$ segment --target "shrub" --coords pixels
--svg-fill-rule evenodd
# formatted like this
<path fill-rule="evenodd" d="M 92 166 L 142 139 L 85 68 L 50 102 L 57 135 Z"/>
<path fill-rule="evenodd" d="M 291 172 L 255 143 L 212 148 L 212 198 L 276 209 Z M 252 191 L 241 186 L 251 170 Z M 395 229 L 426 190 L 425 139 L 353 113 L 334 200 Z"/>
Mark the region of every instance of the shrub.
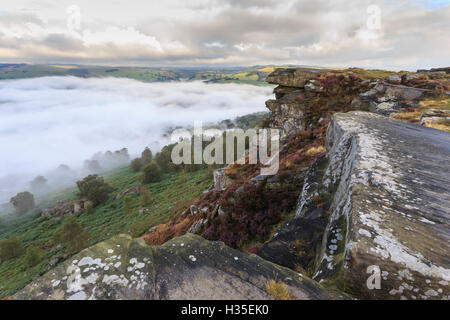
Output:
<path fill-rule="evenodd" d="M 84 211 L 86 214 L 90 214 L 94 212 L 94 208 L 92 203 L 90 202 L 86 202 L 84 205 Z"/>
<path fill-rule="evenodd" d="M 150 150 L 147 146 L 141 154 L 141 156 L 140 160 L 143 166 L 144 166 L 150 163 L 153 159 L 153 155 L 151 150 Z"/>
<path fill-rule="evenodd" d="M 123 200 L 123 212 L 126 216 L 127 215 L 131 214 L 134 208 L 134 199 L 130 196 L 126 196 Z"/>
<path fill-rule="evenodd" d="M 172 169 L 171 164 L 171 153 L 174 146 L 175 145 L 168 145 L 163 148 L 160 152 L 156 154 L 154 160 L 163 172 L 168 172 Z"/>
<path fill-rule="evenodd" d="M 146 189 L 142 192 L 140 199 L 140 203 L 139 204 L 141 208 L 143 208 L 149 205 L 151 205 L 150 204 L 152 200 L 152 195 L 150 191 Z"/>
<path fill-rule="evenodd" d="M 38 176 L 30 182 L 30 184 L 32 191 L 37 192 L 43 191 L 41 190 L 46 187 L 47 181 L 48 180 L 44 177 L 42 176 Z"/>
<path fill-rule="evenodd" d="M 97 175 L 90 175 L 81 180 L 82 181 L 77 181 L 77 185 L 79 190 L 79 196 L 87 199 L 93 202 L 94 206 L 101 204 L 107 201 L 109 195 L 112 191 L 112 188 L 105 182 L 103 178 Z"/>
<path fill-rule="evenodd" d="M 273 299 L 278 300 L 295 300 L 295 296 L 294 298 L 285 284 L 281 282 L 276 282 L 275 280 L 271 280 L 266 284 L 265 289 L 266 291 Z"/>
<path fill-rule="evenodd" d="M 136 172 L 140 171 L 143 166 L 142 160 L 139 158 L 135 158 L 137 159 L 132 160 L 130 164 L 131 169 L 135 172 Z"/>
<path fill-rule="evenodd" d="M 142 183 L 150 183 L 157 182 L 161 180 L 161 170 L 157 163 L 155 162 L 151 162 L 143 168 L 142 176 L 141 177 Z"/>
<path fill-rule="evenodd" d="M 250 241 L 265 242 L 270 235 L 273 226 L 281 221 L 283 213 L 291 212 L 295 207 L 298 194 L 297 190 L 289 190 L 286 185 L 281 186 L 279 190 L 265 190 L 264 185 L 258 186 L 246 183 L 236 198 L 234 189 L 228 189 L 223 195 L 220 205 L 226 207 L 228 214 L 221 218 L 215 218 L 209 227 L 204 231 L 204 237 L 210 240 L 218 240 L 222 241 L 229 246 L 235 248 L 239 248 Z"/>
<path fill-rule="evenodd" d="M 14 207 L 17 213 L 24 213 L 34 208 L 35 206 L 34 195 L 29 192 L 21 192 L 23 193 L 19 193 L 14 197 L 10 199 L 10 202 Z"/>
<path fill-rule="evenodd" d="M 73 254 L 78 252 L 85 248 L 88 240 L 89 236 L 88 232 L 84 230 L 81 224 L 73 217 L 68 217 L 58 231 L 54 234 L 54 241 L 57 243 L 67 243 L 67 254 Z"/>
<path fill-rule="evenodd" d="M 7 239 L 0 240 L 0 259 L 2 262 L 22 256 L 24 252 L 24 249 L 22 245 L 20 240 L 14 235 L 12 235 Z"/>
<path fill-rule="evenodd" d="M 39 249 L 38 249 L 34 246 L 29 246 L 26 251 L 24 258 L 25 262 L 25 265 L 29 268 L 36 266 L 41 260 L 41 255 Z"/>

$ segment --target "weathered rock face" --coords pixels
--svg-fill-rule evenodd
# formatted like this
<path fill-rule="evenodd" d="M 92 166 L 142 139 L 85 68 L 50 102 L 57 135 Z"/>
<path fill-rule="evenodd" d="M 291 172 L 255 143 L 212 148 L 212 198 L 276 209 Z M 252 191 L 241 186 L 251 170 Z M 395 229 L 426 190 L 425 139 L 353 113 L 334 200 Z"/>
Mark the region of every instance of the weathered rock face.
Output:
<path fill-rule="evenodd" d="M 450 128 L 450 110 L 431 109 L 424 111 L 421 116 L 420 125 L 431 127 L 438 125 L 444 126 Z"/>
<path fill-rule="evenodd" d="M 277 127 L 283 129 L 285 133 L 290 134 L 305 130 L 309 124 L 305 118 L 306 109 L 308 108 L 308 102 L 298 98 L 304 94 L 315 95 L 323 91 L 323 87 L 314 79 L 321 74 L 330 71 L 325 69 L 291 68 L 282 68 L 276 70 L 267 77 L 266 82 L 280 85 L 274 89 L 276 100 L 267 100 L 266 106 L 271 112 L 271 123 L 273 127 Z"/>
<path fill-rule="evenodd" d="M 270 100 L 266 101 L 266 106 L 271 112 L 271 120 L 272 126 L 281 128 L 287 133 L 293 133 L 305 130 L 306 126 L 306 122 L 304 118 L 307 105 L 301 101 L 297 98 L 303 91 L 294 91 L 293 93 L 286 95 L 279 99 L 275 100 Z"/>
<path fill-rule="evenodd" d="M 10 299 L 271 299 L 264 289 L 268 280 L 273 279 L 284 282 L 293 295 L 300 299 L 337 299 L 346 297 L 331 291 L 325 290 L 319 284 L 296 272 L 273 264 L 253 255 L 247 255 L 227 247 L 222 242 L 210 242 L 198 236 L 189 234 L 173 239 L 162 246 L 154 247 L 149 246 L 141 239 L 133 239 L 126 235 L 119 235 L 85 250 L 59 265 L 12 297 Z"/>
<path fill-rule="evenodd" d="M 314 78 L 321 73 L 329 71 L 324 69 L 298 68 L 279 68 L 267 76 L 266 82 L 273 84 L 277 84 L 281 86 L 288 87 L 304 88 L 308 81 Z"/>
<path fill-rule="evenodd" d="M 225 172 L 225 168 L 224 168 L 214 171 L 213 176 L 213 189 L 218 191 L 222 191 L 226 189 L 233 181 L 230 177 L 227 176 Z"/>
<path fill-rule="evenodd" d="M 198 234 L 206 224 L 209 221 L 206 219 L 201 219 L 199 220 L 194 222 L 190 228 L 188 229 L 187 233 L 189 233 Z"/>
<path fill-rule="evenodd" d="M 407 106 L 406 101 L 409 101 L 421 98 L 426 93 L 430 91 L 426 89 L 417 88 L 394 84 L 392 83 L 398 83 L 399 75 L 392 75 L 387 78 L 387 82 L 383 82 L 379 80 L 372 81 L 371 84 L 372 88 L 369 90 L 360 94 L 352 101 L 353 109 L 368 111 L 388 116 L 400 110 L 405 106 Z"/>
<path fill-rule="evenodd" d="M 361 111 L 334 115 L 327 134 L 328 159 L 312 167 L 306 180 L 298 206 L 297 216 L 279 231 L 277 235 L 263 247 L 260 254 L 267 259 L 286 265 L 285 261 L 294 260 L 306 269 L 313 270 L 313 279 L 334 285 L 358 298 L 381 299 L 449 299 L 450 265 L 450 230 L 448 224 L 450 216 L 450 203 L 448 161 L 450 157 L 450 134 L 393 120 L 371 113 Z M 295 246 L 301 244 L 302 237 L 312 242 L 306 246 L 311 252 L 302 252 Z M 380 285 L 378 290 L 375 279 L 380 275 Z M 305 237 L 301 235 L 302 229 L 310 233 Z"/>

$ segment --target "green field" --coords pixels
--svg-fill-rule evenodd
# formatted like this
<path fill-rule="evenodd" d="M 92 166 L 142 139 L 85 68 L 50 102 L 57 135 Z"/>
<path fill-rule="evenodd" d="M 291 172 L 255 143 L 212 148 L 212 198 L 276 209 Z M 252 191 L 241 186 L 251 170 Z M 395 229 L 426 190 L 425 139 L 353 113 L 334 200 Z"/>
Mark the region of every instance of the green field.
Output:
<path fill-rule="evenodd" d="M 0 64 L 0 80 L 5 79 L 15 79 L 30 78 L 48 76 L 73 76 L 86 78 L 91 77 L 114 77 L 134 79 L 145 82 L 161 82 L 186 80 L 190 81 L 199 80 L 207 82 L 226 83 L 235 83 L 259 85 L 267 85 L 265 81 L 268 74 L 274 70 L 274 67 L 260 67 L 210 70 L 206 69 L 161 68 L 131 67 L 84 66 L 82 65 L 59 65 L 29 64 Z"/>
<path fill-rule="evenodd" d="M 129 188 L 137 186 L 137 174 L 127 167 L 115 171 L 104 176 L 106 181 L 115 189 L 106 203 L 95 208 L 94 212 L 75 214 L 77 219 L 89 233 L 89 246 L 121 233 L 126 233 L 136 237 L 140 236 L 156 225 L 167 222 L 172 216 L 183 212 L 190 203 L 201 195 L 212 183 L 212 176 L 211 171 L 206 169 L 193 172 L 178 172 L 166 174 L 162 181 L 147 185 L 153 197 L 153 201 L 149 208 L 152 212 L 139 216 L 139 195 L 130 195 L 135 201 L 135 207 L 132 213 L 128 215 L 122 213 L 123 198 L 116 199 L 117 194 Z M 24 246 L 34 245 L 40 248 L 43 256 L 42 261 L 36 266 L 30 269 L 25 268 L 23 256 L 0 264 L 0 298 L 9 296 L 21 289 L 28 283 L 48 270 L 52 259 L 59 258 L 64 260 L 64 247 L 55 245 L 52 241 L 52 237 L 64 220 L 60 217 L 40 217 L 40 210 L 35 210 L 27 214 L 11 221 L 0 226 L 0 240 L 14 234 L 18 236 Z M 44 200 L 44 204 L 49 205 L 58 199 L 66 199 L 75 198 L 76 189 L 67 189 Z"/>

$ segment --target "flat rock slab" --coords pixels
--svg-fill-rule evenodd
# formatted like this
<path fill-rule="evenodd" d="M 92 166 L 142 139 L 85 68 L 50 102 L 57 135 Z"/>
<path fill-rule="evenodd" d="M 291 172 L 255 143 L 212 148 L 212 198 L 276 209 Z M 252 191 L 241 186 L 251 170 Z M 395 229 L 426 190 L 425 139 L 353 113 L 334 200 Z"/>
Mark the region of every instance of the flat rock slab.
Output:
<path fill-rule="evenodd" d="M 358 297 L 372 298 L 425 299 L 449 299 L 450 265 L 450 174 L 449 170 L 450 148 L 450 134 L 440 131 L 398 121 L 367 112 L 352 112 L 335 114 L 328 130 L 327 137 L 329 166 L 323 178 L 323 186 L 333 191 L 331 214 L 325 233 L 322 250 L 313 280 L 324 281 L 335 280 L 349 292 Z M 382 276 L 380 286 L 376 282 L 378 275 Z"/>
<path fill-rule="evenodd" d="M 279 68 L 267 76 L 266 82 L 273 84 L 277 84 L 286 87 L 304 88 L 305 84 L 310 80 L 313 79 L 322 73 L 331 71 L 327 69 L 313 68 Z"/>
<path fill-rule="evenodd" d="M 299 299 L 334 299 L 345 298 L 345 296 L 325 289 L 314 281 L 298 273 L 266 261 L 254 255 L 247 255 L 230 248 L 219 242 L 211 242 L 193 234 L 188 234 L 165 243 L 163 246 L 149 246 L 141 239 L 133 239 L 126 235 L 119 235 L 84 250 L 59 265 L 34 282 L 26 286 L 23 290 L 11 297 L 11 299 L 73 299 L 77 300 L 92 299 L 265 299 L 272 299 L 265 291 L 265 284 L 272 279 L 284 282 L 293 295 Z"/>

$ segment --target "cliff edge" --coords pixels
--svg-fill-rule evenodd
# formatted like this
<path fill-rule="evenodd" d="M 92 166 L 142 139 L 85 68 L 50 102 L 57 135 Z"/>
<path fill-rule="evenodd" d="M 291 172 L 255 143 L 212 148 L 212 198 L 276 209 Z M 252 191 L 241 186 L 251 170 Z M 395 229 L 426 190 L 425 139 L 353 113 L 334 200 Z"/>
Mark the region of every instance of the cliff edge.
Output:
<path fill-rule="evenodd" d="M 259 253 L 262 257 L 292 268 L 296 263 L 310 270 L 314 280 L 335 286 L 348 293 L 359 298 L 382 299 L 448 299 L 450 275 L 450 231 L 448 223 L 450 218 L 450 203 L 448 161 L 450 157 L 450 134 L 444 132 L 394 120 L 371 112 L 354 112 L 333 114 L 326 136 L 327 157 L 316 161 L 309 171 L 298 203 L 296 216 L 282 227 L 273 239 L 266 243 Z M 373 282 L 379 275 L 379 283 Z"/>

